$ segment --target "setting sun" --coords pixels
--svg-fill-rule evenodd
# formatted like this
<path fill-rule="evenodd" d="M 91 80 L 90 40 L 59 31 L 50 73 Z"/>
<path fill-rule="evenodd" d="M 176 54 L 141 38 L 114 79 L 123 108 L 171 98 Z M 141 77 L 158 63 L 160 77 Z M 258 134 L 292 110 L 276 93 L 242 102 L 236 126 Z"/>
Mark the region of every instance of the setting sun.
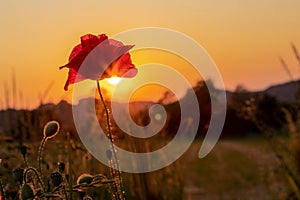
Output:
<path fill-rule="evenodd" d="M 123 78 L 117 77 L 111 77 L 113 78 L 108 78 L 107 80 L 109 84 L 113 85 L 117 85 L 121 80 Z"/>

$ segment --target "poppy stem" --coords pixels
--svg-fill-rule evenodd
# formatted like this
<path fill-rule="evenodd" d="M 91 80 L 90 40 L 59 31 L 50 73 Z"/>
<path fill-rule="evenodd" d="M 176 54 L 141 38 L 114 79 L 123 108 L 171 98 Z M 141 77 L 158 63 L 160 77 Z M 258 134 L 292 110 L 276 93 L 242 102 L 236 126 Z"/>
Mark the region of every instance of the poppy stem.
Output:
<path fill-rule="evenodd" d="M 39 183 L 42 188 L 43 192 L 46 192 L 46 190 L 43 182 L 41 177 L 40 176 L 39 172 L 34 168 L 32 167 L 30 167 L 26 169 L 24 173 L 24 179 L 26 184 L 27 182 L 27 173 L 28 175 L 29 171 L 33 171 L 36 176 Z"/>
<path fill-rule="evenodd" d="M 112 178 L 115 179 L 115 173 L 112 171 L 116 170 L 117 172 L 117 176 L 115 182 L 117 184 L 115 184 L 117 191 L 117 193 L 115 197 L 118 199 L 125 199 L 123 186 L 121 177 L 119 164 L 115 147 L 114 148 L 112 133 L 109 115 L 109 112 L 105 102 L 102 94 L 100 85 L 100 81 L 97 81 L 97 86 L 98 92 L 106 114 L 106 120 L 108 132 L 108 136 L 111 143 L 111 148 L 112 152 L 115 162 L 113 163 L 114 162 L 111 162 L 112 172 Z M 114 168 L 114 163 L 116 165 Z"/>
<path fill-rule="evenodd" d="M 45 192 L 45 190 L 43 182 L 44 179 L 41 165 L 41 162 L 43 151 L 44 146 L 47 140 L 46 136 L 45 138 L 44 136 L 40 144 L 40 146 L 38 152 L 38 156 L 37 160 L 38 166 L 39 177 L 41 180 L 42 181 L 41 184 Z"/>

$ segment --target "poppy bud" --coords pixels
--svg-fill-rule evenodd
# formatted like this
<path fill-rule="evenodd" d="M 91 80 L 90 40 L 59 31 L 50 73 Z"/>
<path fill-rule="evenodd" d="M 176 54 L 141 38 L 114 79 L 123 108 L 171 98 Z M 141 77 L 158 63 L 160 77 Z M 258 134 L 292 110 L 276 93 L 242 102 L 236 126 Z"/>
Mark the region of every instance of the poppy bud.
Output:
<path fill-rule="evenodd" d="M 60 127 L 59 123 L 56 121 L 51 121 L 47 123 L 44 127 L 44 133 L 43 131 L 44 137 L 49 139 L 54 137 L 58 134 Z"/>
<path fill-rule="evenodd" d="M 77 180 L 77 184 L 81 184 L 85 183 L 88 184 L 92 183 L 93 179 L 93 176 L 89 174 L 83 174 L 79 176 Z"/>
<path fill-rule="evenodd" d="M 112 151 L 111 150 L 107 150 L 106 153 L 107 158 L 110 160 L 111 160 L 112 156 Z"/>
<path fill-rule="evenodd" d="M 23 182 L 23 179 L 24 169 L 20 168 L 16 168 L 18 169 L 13 170 L 13 177 L 16 182 L 20 182 L 19 183 L 21 186 Z"/>
<path fill-rule="evenodd" d="M 65 163 L 61 162 L 58 162 L 58 168 L 60 173 L 63 173 L 65 169 Z"/>
<path fill-rule="evenodd" d="M 52 173 L 50 177 L 52 184 L 56 187 L 57 187 L 62 183 L 63 179 L 63 178 L 59 172 L 56 172 Z"/>
<path fill-rule="evenodd" d="M 27 184 L 25 184 L 22 186 L 21 195 L 21 199 L 24 200 L 33 199 L 34 195 L 34 193 L 32 189 L 29 184 L 25 183 Z"/>
<path fill-rule="evenodd" d="M 25 158 L 25 157 L 27 153 L 27 147 L 24 145 L 23 145 L 19 148 L 20 150 L 20 151 L 24 158 Z"/>

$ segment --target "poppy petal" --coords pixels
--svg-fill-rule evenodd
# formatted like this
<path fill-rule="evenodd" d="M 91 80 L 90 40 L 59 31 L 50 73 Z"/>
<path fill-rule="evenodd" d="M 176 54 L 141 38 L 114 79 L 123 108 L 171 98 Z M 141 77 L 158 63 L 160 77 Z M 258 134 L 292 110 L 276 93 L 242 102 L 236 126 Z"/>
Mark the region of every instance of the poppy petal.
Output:
<path fill-rule="evenodd" d="M 63 89 L 67 90 L 69 85 L 86 79 L 99 80 L 113 76 L 126 77 L 133 77 L 137 74 L 137 70 L 131 60 L 130 55 L 128 52 L 135 45 L 125 45 L 121 42 L 113 39 L 109 39 L 105 34 L 101 34 L 97 36 L 91 34 L 87 34 L 81 37 L 81 43 L 75 46 L 72 51 L 69 57 L 69 61 L 66 65 L 59 67 L 61 69 L 65 67 L 69 68 L 68 78 Z"/>

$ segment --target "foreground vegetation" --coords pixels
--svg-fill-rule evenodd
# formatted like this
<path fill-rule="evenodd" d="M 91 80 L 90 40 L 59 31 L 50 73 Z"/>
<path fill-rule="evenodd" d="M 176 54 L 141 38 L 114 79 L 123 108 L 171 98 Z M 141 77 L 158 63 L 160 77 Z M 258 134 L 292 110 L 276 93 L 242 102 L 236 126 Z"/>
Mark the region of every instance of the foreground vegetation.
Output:
<path fill-rule="evenodd" d="M 126 194 L 128 199 L 285 199 L 289 198 L 290 192 L 286 186 L 284 174 L 281 169 L 275 155 L 269 147 L 267 141 L 263 138 L 248 138 L 242 139 L 221 140 L 210 154 L 202 160 L 197 157 L 201 141 L 197 140 L 181 158 L 175 163 L 161 170 L 145 174 L 131 174 L 123 173 L 124 182 Z M 16 143 L 1 143 L 1 148 L 0 155 L 2 162 L 0 169 L 0 173 L 4 190 L 11 195 L 16 195 L 19 191 L 19 183 L 14 180 L 12 170 L 24 166 L 21 158 L 22 156 Z M 75 185 L 76 183 L 76 178 L 85 173 L 94 174 L 101 174 L 109 176 L 109 170 L 90 155 L 80 144 L 71 140 L 72 169 Z M 67 142 L 60 137 L 49 141 L 44 150 L 44 161 L 43 166 L 45 177 L 50 176 L 53 172 L 58 171 L 57 162 L 66 162 L 66 170 L 68 170 L 67 147 Z M 108 186 L 101 187 L 92 187 L 85 190 L 85 196 L 97 199 L 106 199 L 110 196 Z M 36 163 L 36 155 L 39 144 L 27 141 L 28 151 L 28 163 Z M 75 200 L 80 198 L 78 194 L 74 195 Z"/>

